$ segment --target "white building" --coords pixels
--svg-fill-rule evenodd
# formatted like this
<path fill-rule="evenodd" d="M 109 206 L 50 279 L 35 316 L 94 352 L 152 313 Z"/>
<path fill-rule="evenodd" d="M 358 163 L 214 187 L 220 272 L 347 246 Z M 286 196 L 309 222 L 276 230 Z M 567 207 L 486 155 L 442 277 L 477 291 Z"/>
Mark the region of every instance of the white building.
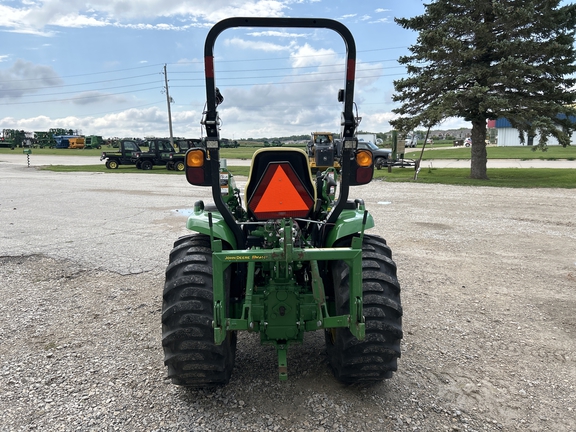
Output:
<path fill-rule="evenodd" d="M 512 126 L 508 120 L 504 118 L 500 118 L 495 121 L 495 126 L 497 130 L 497 146 L 510 146 L 533 145 L 538 145 L 540 137 L 538 134 L 531 140 L 525 133 L 524 138 L 524 143 L 521 142 L 518 130 L 512 127 Z M 560 145 L 555 137 L 550 136 L 547 141 L 547 145 Z M 576 145 L 576 132 L 574 132 L 571 137 L 570 144 L 572 145 Z M 576 118 L 570 118 L 576 123 Z"/>

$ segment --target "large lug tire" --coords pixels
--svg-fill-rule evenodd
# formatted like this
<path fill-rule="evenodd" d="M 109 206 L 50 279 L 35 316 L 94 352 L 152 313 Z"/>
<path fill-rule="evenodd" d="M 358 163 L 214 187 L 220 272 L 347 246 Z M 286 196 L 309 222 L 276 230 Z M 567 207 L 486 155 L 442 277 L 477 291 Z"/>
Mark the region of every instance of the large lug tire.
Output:
<path fill-rule="evenodd" d="M 374 164 L 377 169 L 379 170 L 383 167 L 387 166 L 387 161 L 382 157 L 377 157 Z"/>
<path fill-rule="evenodd" d="M 153 168 L 153 163 L 150 161 L 146 160 L 141 162 L 141 169 L 144 170 L 152 170 Z"/>
<path fill-rule="evenodd" d="M 364 235 L 362 261 L 363 295 L 363 307 L 366 329 L 366 338 L 360 342 L 347 328 L 330 329 L 325 331 L 328 360 L 336 378 L 346 384 L 379 382 L 392 377 L 392 373 L 397 370 L 397 359 L 401 356 L 400 343 L 402 336 L 402 310 L 400 296 L 400 286 L 396 276 L 396 264 L 392 261 L 390 249 L 381 237 Z M 331 267 L 337 314 L 347 314 L 349 310 L 349 297 L 350 275 L 349 268 L 344 261 L 333 261 Z M 343 239 L 334 246 L 350 246 L 350 239 Z"/>
<path fill-rule="evenodd" d="M 117 169 L 119 165 L 117 160 L 113 159 L 109 160 L 105 164 L 108 169 Z"/>
<path fill-rule="evenodd" d="M 213 313 L 212 255 L 209 236 L 195 234 L 181 238 L 175 242 L 166 271 L 166 278 L 163 296 L 162 319 L 162 342 L 165 356 L 163 361 L 168 368 L 168 376 L 174 384 L 192 387 L 205 387 L 228 384 L 234 366 L 236 347 L 236 332 L 228 332 L 225 340 L 220 346 L 214 343 Z M 230 267 L 224 276 L 228 297 L 231 278 Z"/>
<path fill-rule="evenodd" d="M 137 169 L 141 169 L 141 161 L 137 161 L 135 165 Z"/>
<path fill-rule="evenodd" d="M 174 168 L 177 171 L 184 171 L 185 167 L 185 165 L 183 161 L 179 161 L 175 163 Z"/>
<path fill-rule="evenodd" d="M 174 168 L 174 162 L 170 162 L 172 161 L 166 163 L 166 169 L 169 170 L 173 170 Z"/>

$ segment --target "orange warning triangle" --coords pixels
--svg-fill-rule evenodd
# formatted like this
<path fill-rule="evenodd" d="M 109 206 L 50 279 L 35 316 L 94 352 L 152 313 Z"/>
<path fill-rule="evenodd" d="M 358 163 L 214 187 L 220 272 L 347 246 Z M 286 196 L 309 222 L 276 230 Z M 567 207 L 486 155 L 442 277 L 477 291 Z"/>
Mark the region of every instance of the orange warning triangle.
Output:
<path fill-rule="evenodd" d="M 304 211 L 308 211 L 309 207 L 305 202 L 282 167 L 279 165 L 272 177 L 254 211 L 255 213 L 276 212 Z"/>

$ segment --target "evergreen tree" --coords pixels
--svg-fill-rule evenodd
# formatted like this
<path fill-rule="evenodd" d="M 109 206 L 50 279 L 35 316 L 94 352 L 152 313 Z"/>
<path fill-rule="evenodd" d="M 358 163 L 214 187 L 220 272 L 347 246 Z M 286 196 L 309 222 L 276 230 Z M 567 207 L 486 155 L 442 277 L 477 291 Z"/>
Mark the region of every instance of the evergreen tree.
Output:
<path fill-rule="evenodd" d="M 401 26 L 419 32 L 417 43 L 410 47 L 411 55 L 400 57 L 399 62 L 407 67 L 408 77 L 394 82 L 396 92 L 392 99 L 403 104 L 393 111 L 401 116 L 390 123 L 397 129 L 408 132 L 420 125 L 427 126 L 435 125 L 449 117 L 459 117 L 472 122 L 471 178 L 486 179 L 486 141 L 487 120 L 503 117 L 519 130 L 522 137 L 540 134 L 539 148 L 545 149 L 548 136 L 555 136 L 563 146 L 569 145 L 570 135 L 576 126 L 568 117 L 576 115 L 576 76 L 575 30 L 576 24 L 576 3 L 560 6 L 560 0 L 436 0 L 427 5 L 424 15 L 394 20 Z"/>

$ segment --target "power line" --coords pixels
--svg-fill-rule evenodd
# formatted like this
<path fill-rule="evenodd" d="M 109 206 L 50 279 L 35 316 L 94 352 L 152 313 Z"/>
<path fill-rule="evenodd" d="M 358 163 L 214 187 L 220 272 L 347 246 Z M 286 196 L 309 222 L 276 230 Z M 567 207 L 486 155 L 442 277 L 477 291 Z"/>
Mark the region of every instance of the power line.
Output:
<path fill-rule="evenodd" d="M 302 76 L 300 75 L 271 75 L 265 76 L 260 75 L 256 76 L 243 77 L 223 78 L 226 79 L 241 79 L 264 78 L 281 78 L 285 77 Z M 361 73 L 366 71 L 386 69 L 395 69 L 404 68 L 404 66 L 391 66 L 389 67 L 368 68 L 364 69 L 356 69 L 356 74 Z M 308 75 L 312 76 L 342 73 L 345 71 L 342 69 L 341 71 L 319 72 L 313 72 Z M 179 78 L 173 79 L 170 81 L 203 81 L 206 79 L 203 77 L 201 78 Z M 286 69 L 291 69 L 290 67 Z"/>
<path fill-rule="evenodd" d="M 150 65 L 139 67 L 121 69 L 109 71 L 95 72 L 83 74 L 72 75 L 68 75 L 59 77 L 60 78 L 69 78 L 86 76 L 106 74 L 110 73 L 121 72 L 131 70 L 144 69 L 142 68 L 155 67 L 161 66 L 164 64 L 153 64 L 155 65 Z M 4 83 L 18 81 L 18 82 L 23 81 L 36 81 L 46 79 L 44 78 L 26 78 L 24 79 L 20 79 L 0 81 L 0 83 Z"/>
<path fill-rule="evenodd" d="M 234 77 L 224 78 L 218 84 L 222 87 L 238 87 L 272 85 L 282 85 L 334 81 L 340 81 L 342 78 L 329 78 L 300 80 L 287 82 L 257 83 L 229 84 L 230 81 L 235 80 L 302 77 L 306 75 L 265 75 L 261 76 Z M 125 77 L 72 84 L 65 84 L 43 87 L 12 89 L 6 89 L 1 92 L 1 96 L 6 97 L 11 93 L 20 92 L 37 91 L 68 87 L 91 86 L 96 84 L 130 80 L 155 75 L 159 73 L 149 73 Z M 18 105 L 72 101 L 77 101 L 145 91 L 154 89 L 155 87 L 100 95 L 81 96 L 63 99 L 51 99 L 39 101 L 17 102 L 4 103 L 3 105 Z M 156 83 L 153 81 L 100 88 L 88 88 L 82 91 L 55 92 L 40 95 L 24 94 L 17 97 L 40 97 L 103 91 L 137 87 Z M 342 64 L 303 66 L 292 67 L 247 69 L 218 71 L 223 75 L 235 73 L 291 70 L 296 71 L 314 68 L 316 69 L 330 67 L 342 67 Z M 97 72 L 64 76 L 63 78 L 68 78 L 98 75 L 127 71 L 138 70 L 153 67 L 163 66 L 161 63 L 137 67 L 120 69 L 112 71 Z M 402 66 L 368 68 L 360 69 L 356 68 L 356 79 L 406 75 L 404 74 L 384 74 L 361 76 L 364 71 L 404 68 Z M 294 57 L 283 57 L 272 59 L 225 60 L 226 63 L 236 62 L 277 60 L 282 58 L 289 59 Z M 339 73 L 340 71 L 321 72 L 311 71 L 307 76 L 314 77 Z M 176 78 L 172 81 L 204 81 L 204 76 L 200 78 Z M 173 88 L 203 88 L 205 85 L 177 85 Z M 378 61 L 363 62 L 358 64 L 372 64 L 393 61 L 397 59 L 383 59 Z M 407 47 L 392 47 L 361 51 L 368 52 L 398 49 Z M 204 71 L 176 71 L 170 73 L 182 73 L 203 75 Z M 18 80 L 0 81 L 0 83 L 32 81 L 42 79 L 40 78 Z M 315 57 L 326 56 L 334 54 L 320 54 L 299 57 Z M 200 61 L 176 63 L 176 65 L 191 63 L 204 63 Z"/>
<path fill-rule="evenodd" d="M 60 76 L 59 78 L 71 78 L 78 77 L 99 75 L 136 70 L 154 67 L 161 67 L 165 64 L 179 66 L 177 65 L 190 64 L 204 64 L 204 59 L 200 60 L 174 63 L 161 63 L 135 67 L 88 73 L 71 75 Z M 291 59 L 295 57 L 285 57 L 249 59 L 227 60 L 219 60 L 218 63 L 265 61 L 274 61 L 282 59 Z M 400 47 L 391 47 L 357 51 L 357 53 L 394 50 L 397 49 L 405 49 L 409 47 L 405 46 L 402 46 Z M 295 58 L 321 57 L 324 56 L 341 55 L 346 54 L 339 51 L 339 53 L 318 54 L 310 55 L 301 55 Z M 0 83 L 18 82 L 25 81 L 38 81 L 46 78 L 24 78 L 22 79 L 6 80 L 0 81 Z M 383 61 L 392 61 L 397 59 Z M 173 73 L 180 73 L 178 72 L 170 72 Z"/>
<path fill-rule="evenodd" d="M 219 73 L 231 73 L 244 72 L 265 71 L 284 70 L 305 69 L 327 67 L 344 67 L 343 63 L 335 63 L 337 64 L 321 65 L 299 66 L 292 67 L 272 68 L 244 69 L 233 70 L 227 69 L 229 70 L 216 71 Z M 379 60 L 357 63 L 357 67 L 360 64 L 366 64 L 379 63 L 384 62 L 397 61 L 397 59 L 383 59 Z M 171 74 L 186 74 L 190 73 L 197 74 L 204 74 L 204 70 L 200 70 L 196 71 L 171 71 Z"/>
<path fill-rule="evenodd" d="M 49 88 L 73 87 L 75 86 L 88 85 L 102 83 L 125 80 L 130 79 L 145 77 L 149 76 L 158 75 L 156 72 L 151 74 L 137 75 L 135 76 L 105 80 L 88 82 L 89 83 L 65 84 L 53 85 L 49 86 L 33 88 L 15 89 L 8 89 L 3 91 L 10 91 L 31 90 L 41 90 Z M 9 81 L 0 81 L 0 83 L 7 82 Z"/>
<path fill-rule="evenodd" d="M 243 87 L 250 86 L 277 85 L 299 84 L 306 83 L 322 82 L 331 81 L 341 81 L 341 78 L 328 78 L 330 79 L 312 80 L 297 81 L 283 82 L 261 83 L 228 84 L 222 83 L 218 83 L 218 87 Z M 380 75 L 360 76 L 356 76 L 356 80 L 360 79 L 371 78 L 375 78 L 395 76 L 406 76 L 405 72 L 400 74 L 384 74 Z M 189 86 L 171 86 L 174 88 L 204 88 L 204 85 L 191 85 Z"/>
<path fill-rule="evenodd" d="M 300 55 L 296 57 L 289 56 L 285 57 L 281 57 L 250 59 L 245 59 L 219 60 L 216 62 L 220 63 L 241 62 L 264 61 L 275 61 L 283 59 L 318 57 L 326 56 L 343 55 L 347 53 L 341 52 L 332 52 L 334 53 L 318 54 L 304 55 Z M 358 54 L 365 52 L 385 51 L 390 50 L 401 49 L 405 49 L 409 46 L 402 46 L 400 47 L 379 48 L 377 49 L 365 50 L 357 51 L 357 55 Z M 193 60 L 195 61 L 172 63 L 167 63 L 170 65 L 193 64 L 203 64 L 205 60 Z"/>
<path fill-rule="evenodd" d="M 82 93 L 96 91 L 101 91 L 115 89 L 133 87 L 142 85 L 146 85 L 155 84 L 155 81 L 148 82 L 135 84 L 131 84 L 119 86 L 102 88 L 90 89 L 82 91 Z M 79 93 L 79 91 L 68 91 L 70 92 L 47 93 L 42 94 L 41 96 L 54 96 L 58 95 L 71 94 Z M 27 95 L 22 95 L 18 97 L 37 97 L 41 95 L 34 94 L 29 94 Z M 9 91 L 18 91 L 16 90 L 6 90 Z"/>
<path fill-rule="evenodd" d="M 40 101 L 18 102 L 3 103 L 3 105 L 22 105 L 42 103 L 67 102 L 65 101 L 77 101 L 85 99 L 103 98 L 113 96 L 144 91 L 152 90 L 158 87 L 152 87 L 150 88 L 142 89 L 124 92 L 112 93 L 100 95 L 94 95 L 90 96 L 73 98 L 63 99 L 46 100 Z"/>
<path fill-rule="evenodd" d="M 140 108 L 153 105 L 156 105 L 163 102 L 164 101 L 155 101 L 155 102 L 124 108 L 116 110 L 110 110 L 102 111 L 97 113 L 93 113 L 82 115 L 86 117 L 104 114 L 110 114 L 112 113 L 126 111 L 131 109 Z"/>

